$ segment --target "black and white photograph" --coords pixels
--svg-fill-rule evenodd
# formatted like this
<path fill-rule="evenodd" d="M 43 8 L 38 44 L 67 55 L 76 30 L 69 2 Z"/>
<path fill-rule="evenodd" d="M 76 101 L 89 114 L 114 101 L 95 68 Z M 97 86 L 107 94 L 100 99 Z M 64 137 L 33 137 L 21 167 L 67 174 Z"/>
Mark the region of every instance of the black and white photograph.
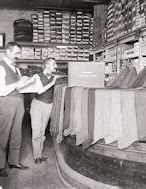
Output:
<path fill-rule="evenodd" d="M 0 0 L 0 189 L 146 189 L 146 0 Z"/>

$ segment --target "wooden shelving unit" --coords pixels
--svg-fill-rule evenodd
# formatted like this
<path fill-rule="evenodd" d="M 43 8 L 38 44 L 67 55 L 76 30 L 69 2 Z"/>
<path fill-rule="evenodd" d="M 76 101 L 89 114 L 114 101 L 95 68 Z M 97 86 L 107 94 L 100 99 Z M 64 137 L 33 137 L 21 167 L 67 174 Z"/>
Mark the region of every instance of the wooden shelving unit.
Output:
<path fill-rule="evenodd" d="M 102 14 L 103 19 L 98 20 L 101 22 L 94 23 L 95 27 L 100 34 L 102 38 L 102 43 L 97 43 L 98 45 L 95 44 L 93 48 L 93 54 L 94 60 L 100 60 L 100 55 L 105 58 L 101 59 L 110 65 L 112 62 L 117 68 L 115 74 L 119 72 L 121 67 L 122 60 L 125 64 L 125 62 L 136 62 L 137 68 L 138 73 L 142 69 L 144 65 L 146 52 L 145 48 L 146 38 L 146 15 L 145 17 L 146 8 L 145 10 L 146 2 L 144 1 L 119 1 L 111 0 L 107 7 L 107 12 L 101 12 L 97 19 L 98 12 L 95 14 L 94 12 L 94 20 L 97 20 Z M 114 58 L 108 55 L 108 51 L 111 51 L 111 55 L 116 48 L 116 55 Z M 99 12 L 102 7 L 98 6 L 94 10 L 99 9 Z M 93 39 L 95 38 L 96 34 L 93 33 Z M 102 27 L 99 27 L 99 23 L 102 23 Z M 135 45 L 139 45 L 138 49 Z M 129 44 L 129 50 L 127 47 Z"/>
<path fill-rule="evenodd" d="M 117 67 L 115 75 L 116 74 L 120 71 L 120 62 L 122 61 L 126 62 L 125 61 L 129 62 L 130 61 L 136 61 L 137 63 L 137 69 L 138 73 L 145 65 L 144 65 L 146 53 L 145 46 L 146 48 L 146 27 L 141 27 L 143 28 L 140 28 L 127 34 L 120 37 L 115 40 L 110 41 L 112 42 L 105 43 L 105 44 L 101 46 L 101 49 L 97 48 L 98 49 L 93 49 L 93 53 L 94 59 L 95 60 L 102 58 L 102 61 L 104 61 L 108 64 L 114 63 L 115 66 L 115 63 Z M 110 57 L 106 57 L 106 53 L 107 51 L 111 51 L 110 55 L 112 54 L 114 49 L 116 49 L 116 56 L 111 60 L 112 58 Z M 101 54 L 101 58 L 100 56 Z"/>
<path fill-rule="evenodd" d="M 72 44 L 64 43 L 62 44 L 58 43 L 60 44 L 56 43 L 48 43 L 34 42 L 17 42 L 23 47 L 47 47 L 45 48 L 50 47 L 58 47 L 56 46 L 65 47 L 76 47 L 85 48 L 86 49 L 91 48 L 91 45 L 77 44 Z"/>

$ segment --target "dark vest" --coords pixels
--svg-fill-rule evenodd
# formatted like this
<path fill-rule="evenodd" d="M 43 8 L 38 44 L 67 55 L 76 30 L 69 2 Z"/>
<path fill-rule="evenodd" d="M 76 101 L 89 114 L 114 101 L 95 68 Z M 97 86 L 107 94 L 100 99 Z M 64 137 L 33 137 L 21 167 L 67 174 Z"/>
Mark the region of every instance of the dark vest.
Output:
<path fill-rule="evenodd" d="M 7 85 L 17 82 L 19 78 L 15 72 L 10 68 L 4 60 L 3 59 L 0 63 L 0 66 L 3 66 L 6 72 L 6 78 L 5 76 L 6 85 Z M 23 94 L 21 94 L 16 90 L 13 91 L 9 94 L 6 96 L 13 96 L 21 98 L 23 98 Z"/>
<path fill-rule="evenodd" d="M 49 104 L 53 102 L 54 88 L 54 86 L 52 86 L 52 87 L 48 89 L 48 90 L 41 94 L 36 94 L 35 98 L 38 100 L 43 102 Z M 37 74 L 39 75 L 41 80 L 43 84 L 43 86 L 47 86 L 46 85 L 52 82 L 53 78 L 52 76 L 49 80 L 47 77 L 47 76 L 42 73 Z"/>

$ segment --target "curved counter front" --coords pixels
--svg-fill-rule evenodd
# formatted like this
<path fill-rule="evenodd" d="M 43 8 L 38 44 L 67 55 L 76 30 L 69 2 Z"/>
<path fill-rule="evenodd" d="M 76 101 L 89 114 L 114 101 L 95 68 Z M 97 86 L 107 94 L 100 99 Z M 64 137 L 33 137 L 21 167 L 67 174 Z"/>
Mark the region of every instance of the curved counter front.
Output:
<path fill-rule="evenodd" d="M 146 143 L 135 143 L 127 149 L 123 150 L 118 150 L 114 143 L 111 145 L 106 145 L 101 141 L 100 141 L 87 149 L 84 149 L 80 146 L 75 146 L 75 139 L 72 137 L 66 137 L 64 141 L 60 144 L 56 144 L 59 148 L 63 158 L 64 162 L 72 171 L 68 174 L 68 168 L 63 169 L 63 175 L 64 179 L 71 184 L 71 185 L 80 189 L 93 188 L 91 189 L 102 188 L 107 189 L 111 188 L 136 189 L 146 189 Z M 58 156 L 58 162 L 61 160 Z M 60 165 L 60 170 L 62 169 L 62 165 Z M 82 178 L 82 174 L 86 178 Z M 69 175 L 65 177 L 64 175 Z M 77 176 L 75 177 L 76 172 Z"/>

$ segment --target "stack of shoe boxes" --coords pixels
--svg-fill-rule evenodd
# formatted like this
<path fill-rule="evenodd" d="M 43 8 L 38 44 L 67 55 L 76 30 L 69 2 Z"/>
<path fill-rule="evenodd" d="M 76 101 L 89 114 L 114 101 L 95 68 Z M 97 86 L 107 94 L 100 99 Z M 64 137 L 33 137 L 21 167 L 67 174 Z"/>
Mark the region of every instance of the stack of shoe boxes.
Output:
<path fill-rule="evenodd" d="M 39 60 L 44 59 L 50 57 L 55 57 L 56 60 L 75 61 L 89 61 L 90 48 L 86 48 L 75 46 L 68 46 L 65 48 L 61 48 L 56 46 L 52 47 L 23 47 L 22 50 L 22 59 L 35 59 Z"/>
<path fill-rule="evenodd" d="M 55 42 L 59 43 L 62 43 L 62 12 L 58 11 L 56 11 L 56 33 L 57 41 Z"/>
<path fill-rule="evenodd" d="M 37 14 L 33 14 L 32 16 L 31 14 L 31 19 L 33 26 L 33 42 L 38 42 L 38 15 Z"/>
<path fill-rule="evenodd" d="M 77 35 L 76 37 L 77 29 L 77 23 L 76 21 L 77 19 L 75 10 L 74 12 L 71 12 L 70 19 L 70 40 L 71 44 L 76 44 L 77 38 L 76 39 Z"/>
<path fill-rule="evenodd" d="M 145 26 L 146 22 L 146 11 L 145 7 L 146 5 L 146 1 L 144 0 L 139 0 L 139 7 L 140 21 L 141 27 L 144 26 Z"/>
<path fill-rule="evenodd" d="M 44 42 L 44 26 L 43 19 L 44 21 L 43 17 L 43 13 L 42 12 L 38 12 L 38 42 Z"/>
<path fill-rule="evenodd" d="M 135 27 L 136 29 L 141 27 L 141 21 L 140 8 L 140 0 L 136 0 L 134 4 L 135 4 L 136 10 L 136 14 Z"/>
<path fill-rule="evenodd" d="M 70 12 L 62 12 L 62 43 L 70 43 Z"/>
<path fill-rule="evenodd" d="M 47 10 L 43 12 L 44 22 L 44 42 L 47 43 L 50 41 L 50 20 L 49 11 Z"/>
<path fill-rule="evenodd" d="M 77 44 L 82 44 L 82 30 L 83 22 L 82 18 L 83 16 L 83 12 L 81 11 L 77 11 L 77 34 L 76 32 L 77 40 Z"/>
<path fill-rule="evenodd" d="M 41 57 L 42 59 L 46 59 L 48 56 L 48 50 L 49 49 L 45 48 L 40 49 L 42 50 L 41 54 L 42 53 Z"/>
<path fill-rule="evenodd" d="M 65 60 L 66 58 L 66 49 L 65 48 L 61 48 L 60 51 L 60 58 L 59 56 L 60 60 Z"/>
<path fill-rule="evenodd" d="M 94 22 L 92 14 L 84 11 L 71 11 L 51 10 L 42 10 L 44 11 L 39 11 L 31 16 L 32 21 L 33 25 L 33 42 L 57 43 L 59 44 L 63 43 L 80 44 L 91 45 L 93 40 L 93 24 Z"/>
<path fill-rule="evenodd" d="M 89 44 L 92 45 L 93 41 L 93 25 L 94 21 L 93 17 L 90 17 L 90 22 L 89 33 L 90 31 L 89 37 L 90 41 Z"/>
<path fill-rule="evenodd" d="M 132 24 L 133 26 L 132 19 L 132 1 L 129 1 L 127 0 L 127 2 L 125 6 L 124 13 L 124 33 L 126 34 L 132 31 Z"/>
<path fill-rule="evenodd" d="M 48 57 L 54 57 L 54 48 L 53 47 L 49 47 L 48 50 Z M 43 57 L 42 56 L 42 58 L 43 58 Z"/>
<path fill-rule="evenodd" d="M 94 24 L 93 39 L 93 48 L 99 47 L 100 48 L 103 44 L 105 41 L 105 31 L 107 19 L 107 5 L 98 5 L 94 6 Z"/>
<path fill-rule="evenodd" d="M 35 48 L 34 59 L 36 59 L 40 60 L 42 55 L 42 53 L 41 48 Z"/>
<path fill-rule="evenodd" d="M 108 10 L 107 23 L 107 41 L 109 41 L 113 40 L 113 35 L 114 37 L 113 33 L 114 27 L 113 21 L 114 23 L 114 10 L 113 3 L 112 3 L 108 6 Z"/>
<path fill-rule="evenodd" d="M 23 51 L 22 55 L 22 59 L 34 59 L 34 48 L 32 47 L 27 48 L 29 47 L 22 47 L 22 53 Z"/>
<path fill-rule="evenodd" d="M 50 42 L 52 43 L 56 43 L 57 42 L 57 38 L 56 23 L 56 12 L 52 10 L 50 10 Z"/>
<path fill-rule="evenodd" d="M 83 11 L 70 11 L 46 9 L 47 10 L 39 10 L 36 14 L 32 14 L 31 18 L 33 26 L 33 42 L 38 42 L 42 43 L 42 47 L 33 47 L 31 50 L 31 47 L 25 47 L 23 50 L 23 55 L 24 53 L 23 59 L 44 59 L 48 57 L 54 57 L 58 60 L 77 61 L 89 61 L 90 48 L 92 44 L 93 38 L 93 25 L 94 21 L 93 16 L 91 12 Z M 61 48 L 56 45 L 63 44 L 66 46 Z M 53 44 L 55 45 L 47 47 L 49 43 Z M 46 46 L 44 45 L 46 42 Z"/>
<path fill-rule="evenodd" d="M 90 42 L 90 37 L 89 39 L 90 33 L 89 29 L 90 27 L 90 18 L 91 14 L 85 14 L 83 15 L 83 19 L 82 34 L 82 43 L 85 44 L 89 44 Z"/>
<path fill-rule="evenodd" d="M 121 37 L 119 36 L 124 35 L 124 19 L 123 14 L 124 16 L 123 8 L 124 4 L 121 3 L 124 3 L 120 0 L 117 0 L 115 3 L 115 11 L 116 9 L 115 13 L 114 32 L 114 37 L 113 35 L 114 39 L 116 35 L 116 37 Z"/>
<path fill-rule="evenodd" d="M 84 61 L 88 61 L 89 59 L 89 52 L 90 54 L 89 49 L 84 48 L 84 52 L 83 57 Z"/>
<path fill-rule="evenodd" d="M 78 59 L 79 61 L 83 61 L 84 59 L 84 55 L 83 57 L 84 53 L 84 49 L 80 47 L 79 49 L 78 47 Z"/>
<path fill-rule="evenodd" d="M 146 1 L 144 0 L 111 0 L 110 4 L 108 6 L 108 12 L 107 31 L 107 41 L 110 41 L 123 35 L 133 31 L 146 25 Z"/>
<path fill-rule="evenodd" d="M 122 49 L 122 59 L 126 59 L 136 57 L 140 56 L 139 55 L 140 43 L 138 42 L 133 43 L 135 44 L 123 44 Z"/>
<path fill-rule="evenodd" d="M 72 60 L 77 60 L 78 56 L 78 47 L 74 46 L 72 50 Z"/>

